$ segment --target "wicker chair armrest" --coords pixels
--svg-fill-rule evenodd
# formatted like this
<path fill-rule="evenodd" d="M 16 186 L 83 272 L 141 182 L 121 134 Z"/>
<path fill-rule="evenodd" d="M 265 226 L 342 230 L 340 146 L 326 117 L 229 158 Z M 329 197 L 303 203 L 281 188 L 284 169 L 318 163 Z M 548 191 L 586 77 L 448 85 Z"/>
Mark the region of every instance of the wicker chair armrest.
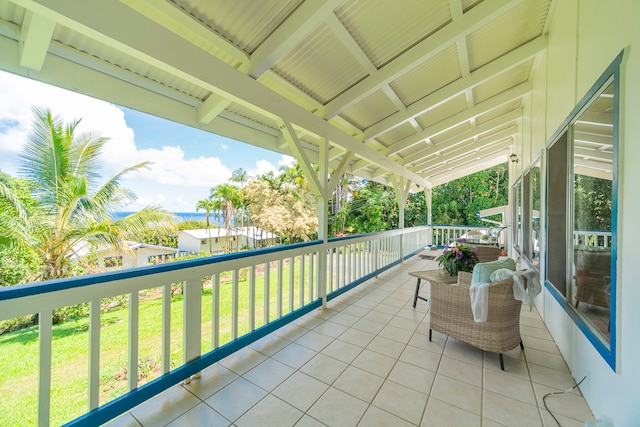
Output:
<path fill-rule="evenodd" d="M 458 276 L 457 285 L 461 287 L 464 287 L 469 288 L 471 284 L 472 278 L 472 273 L 468 272 L 458 272 Z"/>

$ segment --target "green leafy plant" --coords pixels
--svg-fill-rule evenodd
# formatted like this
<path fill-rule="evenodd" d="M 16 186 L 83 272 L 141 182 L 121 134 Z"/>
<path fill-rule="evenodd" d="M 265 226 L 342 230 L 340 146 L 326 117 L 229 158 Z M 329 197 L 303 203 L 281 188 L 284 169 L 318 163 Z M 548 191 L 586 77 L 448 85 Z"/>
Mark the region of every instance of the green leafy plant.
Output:
<path fill-rule="evenodd" d="M 459 271 L 470 272 L 472 271 L 474 266 L 479 262 L 475 248 L 457 242 L 453 248 L 445 248 L 443 254 L 437 258 L 438 264 L 452 276 L 456 276 Z"/>

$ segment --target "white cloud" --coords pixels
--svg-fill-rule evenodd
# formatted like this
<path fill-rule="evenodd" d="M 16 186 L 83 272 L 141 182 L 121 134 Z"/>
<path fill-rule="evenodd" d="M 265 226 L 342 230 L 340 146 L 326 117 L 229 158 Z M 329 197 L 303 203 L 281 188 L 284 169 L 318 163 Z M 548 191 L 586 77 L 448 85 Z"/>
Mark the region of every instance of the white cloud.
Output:
<path fill-rule="evenodd" d="M 195 159 L 186 159 L 184 151 L 178 146 L 164 146 L 160 149 L 154 148 L 140 149 L 136 146 L 134 130 L 127 126 L 123 111 L 115 105 L 40 83 L 31 81 L 0 71 L 0 170 L 16 176 L 18 153 L 22 150 L 32 122 L 32 105 L 39 105 L 47 107 L 68 122 L 74 119 L 83 118 L 76 132 L 91 131 L 110 138 L 104 149 L 103 176 L 110 177 L 124 168 L 146 161 L 152 162 L 150 169 L 130 174 L 122 181 L 124 186 L 132 190 L 141 198 L 136 202 L 125 209 L 135 210 L 148 204 L 161 205 L 172 211 L 194 211 L 196 202 L 209 194 L 209 188 L 227 181 L 232 173 L 219 158 L 201 156 Z"/>
<path fill-rule="evenodd" d="M 295 163 L 295 158 L 287 155 L 282 155 L 282 156 L 278 163 L 280 167 L 281 166 L 285 166 L 292 167 Z"/>

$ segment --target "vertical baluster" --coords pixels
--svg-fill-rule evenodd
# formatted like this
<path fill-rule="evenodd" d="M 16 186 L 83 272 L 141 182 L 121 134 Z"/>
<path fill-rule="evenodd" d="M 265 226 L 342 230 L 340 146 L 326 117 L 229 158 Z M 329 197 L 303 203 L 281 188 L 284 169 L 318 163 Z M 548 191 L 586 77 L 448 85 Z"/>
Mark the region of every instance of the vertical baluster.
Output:
<path fill-rule="evenodd" d="M 360 249 L 358 259 L 358 279 L 364 277 L 363 266 L 364 268 L 364 242 L 363 242 L 359 245 Z"/>
<path fill-rule="evenodd" d="M 220 332 L 219 330 L 220 324 L 220 275 L 221 274 L 217 273 L 212 275 L 212 345 L 213 349 L 217 349 L 220 344 Z"/>
<path fill-rule="evenodd" d="M 89 410 L 96 409 L 99 405 L 99 389 L 100 367 L 100 299 L 89 301 Z"/>
<path fill-rule="evenodd" d="M 279 258 L 278 263 L 278 267 L 277 276 L 278 280 L 277 287 L 277 318 L 281 318 L 283 314 L 283 260 Z"/>
<path fill-rule="evenodd" d="M 50 408 L 51 404 L 50 400 L 51 380 L 52 344 L 52 311 L 39 312 L 39 372 L 38 425 L 41 427 L 45 427 L 49 426 L 50 420 Z"/>
<path fill-rule="evenodd" d="M 170 371 L 171 353 L 170 349 L 171 319 L 171 284 L 166 284 L 162 286 L 162 370 L 164 375 Z"/>
<path fill-rule="evenodd" d="M 300 258 L 300 269 L 299 286 L 300 290 L 299 297 L 299 305 L 300 307 L 304 306 L 304 300 L 305 292 L 304 288 L 305 274 L 305 255 L 301 253 Z"/>
<path fill-rule="evenodd" d="M 250 331 L 255 331 L 255 267 L 253 264 L 249 269 L 249 327 Z"/>
<path fill-rule="evenodd" d="M 296 258 L 292 257 L 290 258 L 289 279 L 289 312 L 292 312 L 294 309 L 294 291 L 295 285 L 294 281 L 295 259 Z"/>
<path fill-rule="evenodd" d="M 309 276 L 308 288 L 309 302 L 311 302 L 318 298 L 317 288 L 314 293 L 314 286 L 316 282 L 314 275 L 315 271 L 315 267 L 314 262 L 317 254 L 318 253 L 314 252 L 309 255 L 309 273 L 308 278 Z"/>
<path fill-rule="evenodd" d="M 270 307 L 270 262 L 266 262 L 264 268 L 264 325 L 268 324 L 270 320 L 270 315 L 269 311 Z"/>
<path fill-rule="evenodd" d="M 238 310 L 239 302 L 239 278 L 238 269 L 234 269 L 232 272 L 232 328 L 231 339 L 233 340 L 237 339 L 238 335 L 238 328 L 239 308 Z"/>
<path fill-rule="evenodd" d="M 345 271 L 345 284 L 350 284 L 353 280 L 353 265 L 352 260 L 353 248 L 351 244 L 350 244 L 345 247 L 346 251 L 345 256 L 346 256 Z"/>
<path fill-rule="evenodd" d="M 129 333 L 128 348 L 129 352 L 128 367 L 128 385 L 130 391 L 137 388 L 138 374 L 138 367 L 139 317 L 139 294 L 138 291 L 129 293 Z"/>
<path fill-rule="evenodd" d="M 344 251 L 342 246 L 340 246 L 336 248 L 336 268 L 335 266 L 336 274 L 336 284 L 335 288 L 340 290 L 341 284 L 341 272 L 342 260 L 341 258 Z"/>
<path fill-rule="evenodd" d="M 333 291 L 334 290 L 333 285 L 334 287 L 334 250 L 330 248 L 327 252 L 328 260 L 328 268 L 326 273 L 323 274 L 328 274 L 328 280 L 329 282 L 327 287 L 329 291 L 328 293 Z"/>
<path fill-rule="evenodd" d="M 197 358 L 201 355 L 201 321 L 202 317 L 201 310 L 202 286 L 200 278 L 188 278 L 183 284 L 183 355 L 183 363 L 186 363 Z M 190 379 L 185 380 L 188 383 Z"/>

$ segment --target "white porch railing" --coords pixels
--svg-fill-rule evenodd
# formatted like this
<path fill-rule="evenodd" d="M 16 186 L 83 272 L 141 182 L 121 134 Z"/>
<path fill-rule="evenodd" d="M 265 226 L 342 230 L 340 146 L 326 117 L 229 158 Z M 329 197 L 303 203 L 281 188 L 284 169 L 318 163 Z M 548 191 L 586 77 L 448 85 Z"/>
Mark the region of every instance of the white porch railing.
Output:
<path fill-rule="evenodd" d="M 611 248 L 612 233 L 608 231 L 580 230 L 581 231 L 574 231 L 574 245 L 582 245 L 603 248 Z"/>
<path fill-rule="evenodd" d="M 39 314 L 38 343 L 38 366 L 32 367 L 37 379 L 37 424 L 41 426 L 64 422 L 70 425 L 99 425 L 132 408 L 177 383 L 197 377 L 201 370 L 317 307 L 431 244 L 431 227 L 424 226 L 401 230 L 331 239 L 325 244 L 319 241 L 172 263 L 102 274 L 11 287 L 0 289 L 0 320 Z M 52 325 L 52 312 L 57 309 L 84 303 L 89 305 L 88 331 L 80 332 L 86 334 L 86 352 L 88 360 L 86 402 L 86 413 L 72 414 L 78 418 L 71 420 L 52 412 L 52 363 L 55 359 L 54 331 L 57 325 Z M 127 392 L 107 402 L 101 394 L 102 360 L 107 349 L 101 346 L 101 325 L 102 302 L 106 299 L 125 295 L 128 302 L 128 336 L 119 338 L 126 356 Z M 143 384 L 139 381 L 139 363 L 142 334 L 140 327 L 141 292 L 154 289 L 161 302 L 160 314 L 161 334 L 158 344 L 160 356 L 160 376 Z M 172 285 L 182 284 L 183 296 L 180 319 L 172 312 Z M 181 344 L 170 327 L 176 321 L 181 322 L 178 335 L 182 335 Z M 20 408 L 19 413 L 34 413 L 35 408 Z M 176 352 L 181 353 L 181 360 L 171 359 Z M 210 287 L 210 292 L 203 292 L 203 283 Z M 212 308 L 203 312 L 204 306 Z"/>
<path fill-rule="evenodd" d="M 433 225 L 432 244 L 440 248 L 444 247 L 464 236 L 468 236 L 470 232 L 484 232 L 487 236 L 490 233 L 494 233 L 498 234 L 497 239 L 498 246 L 506 246 L 505 235 L 499 231 L 503 231 L 504 227 L 482 227 L 466 226 L 444 225 Z"/>

